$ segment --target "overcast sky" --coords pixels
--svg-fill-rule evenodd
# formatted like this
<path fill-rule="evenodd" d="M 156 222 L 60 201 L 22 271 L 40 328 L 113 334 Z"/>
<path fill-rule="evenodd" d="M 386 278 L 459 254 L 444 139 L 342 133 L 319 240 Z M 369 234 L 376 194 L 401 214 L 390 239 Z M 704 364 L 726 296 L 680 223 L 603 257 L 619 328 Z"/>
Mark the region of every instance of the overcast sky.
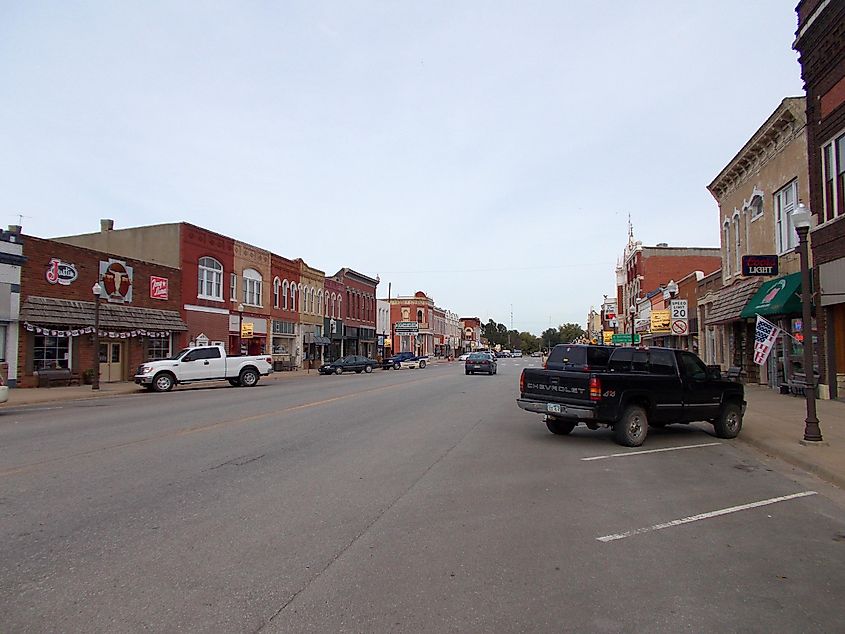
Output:
<path fill-rule="evenodd" d="M 615 1 L 596 3 L 554 1 L 278 2 L 78 2 L 0 2 L 0 208 L 6 225 L 22 221 L 25 233 L 45 237 L 96 231 L 100 218 L 114 218 L 117 228 L 184 220 L 308 263 L 331 275 L 344 265 L 381 278 L 380 296 L 426 291 L 444 309 L 507 323 L 538 334 L 551 323 L 584 322 L 590 306 L 615 293 L 614 266 L 625 245 L 630 213 L 638 240 L 682 246 L 718 246 L 718 211 L 706 187 L 785 97 L 803 93 L 794 40 L 797 0 Z"/>

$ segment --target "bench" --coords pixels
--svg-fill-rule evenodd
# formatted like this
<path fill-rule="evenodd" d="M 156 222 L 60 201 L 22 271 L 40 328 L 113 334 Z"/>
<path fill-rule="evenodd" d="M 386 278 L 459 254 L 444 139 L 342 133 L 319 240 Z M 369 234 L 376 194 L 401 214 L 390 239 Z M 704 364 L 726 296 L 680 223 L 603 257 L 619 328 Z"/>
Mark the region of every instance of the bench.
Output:
<path fill-rule="evenodd" d="M 51 368 L 38 370 L 34 373 L 37 378 L 37 383 L 38 387 L 49 387 L 79 385 L 81 384 L 81 378 L 78 373 L 66 368 Z"/>
<path fill-rule="evenodd" d="M 726 379 L 731 381 L 739 382 L 742 374 L 742 368 L 737 366 L 729 368 L 726 375 Z"/>
<path fill-rule="evenodd" d="M 788 389 L 790 394 L 803 397 L 806 396 L 805 389 L 806 391 L 806 375 L 802 372 L 794 372 L 792 376 L 787 383 Z M 817 386 L 819 377 L 818 373 L 814 373 L 816 382 Z"/>
<path fill-rule="evenodd" d="M 277 361 L 273 363 L 274 367 L 274 371 L 292 371 L 298 369 L 297 365 L 291 361 Z"/>

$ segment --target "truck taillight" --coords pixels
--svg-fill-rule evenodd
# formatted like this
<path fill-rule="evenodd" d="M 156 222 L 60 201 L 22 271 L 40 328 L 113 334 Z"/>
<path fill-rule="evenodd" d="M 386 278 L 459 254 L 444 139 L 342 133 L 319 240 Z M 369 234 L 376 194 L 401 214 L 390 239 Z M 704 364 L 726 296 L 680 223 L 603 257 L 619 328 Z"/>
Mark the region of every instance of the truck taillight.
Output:
<path fill-rule="evenodd" d="M 272 357 L 267 357 L 266 360 L 267 363 L 271 365 L 272 365 Z"/>
<path fill-rule="evenodd" d="M 524 393 L 525 389 L 525 377 L 524 373 L 525 371 L 523 370 L 520 375 L 519 383 L 519 387 L 520 393 Z"/>
<path fill-rule="evenodd" d="M 597 401 L 601 400 L 601 380 L 597 377 L 594 376 L 590 378 L 589 385 L 589 392 L 591 401 Z"/>

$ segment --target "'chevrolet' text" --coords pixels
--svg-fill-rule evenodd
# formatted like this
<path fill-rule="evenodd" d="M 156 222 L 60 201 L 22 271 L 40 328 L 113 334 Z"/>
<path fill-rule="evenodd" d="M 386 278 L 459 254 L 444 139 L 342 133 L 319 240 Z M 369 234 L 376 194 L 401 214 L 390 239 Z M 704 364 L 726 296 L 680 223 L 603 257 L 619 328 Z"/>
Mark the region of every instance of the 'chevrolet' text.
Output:
<path fill-rule="evenodd" d="M 528 382 L 527 385 L 528 390 L 541 392 L 542 391 L 552 391 L 560 393 L 581 394 L 586 392 L 585 388 L 572 387 L 568 386 L 550 385 L 532 383 Z"/>

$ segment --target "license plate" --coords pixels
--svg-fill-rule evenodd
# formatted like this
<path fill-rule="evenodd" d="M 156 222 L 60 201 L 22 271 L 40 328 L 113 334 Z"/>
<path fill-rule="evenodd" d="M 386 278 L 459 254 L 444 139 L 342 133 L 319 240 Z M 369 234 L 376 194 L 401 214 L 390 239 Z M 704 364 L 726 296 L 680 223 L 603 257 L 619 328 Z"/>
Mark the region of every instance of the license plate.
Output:
<path fill-rule="evenodd" d="M 558 404 L 551 403 L 547 404 L 547 410 L 548 412 L 557 413 L 561 413 L 561 406 Z"/>
<path fill-rule="evenodd" d="M 474 369 L 481 369 L 482 366 L 478 365 L 474 365 L 473 368 Z"/>

